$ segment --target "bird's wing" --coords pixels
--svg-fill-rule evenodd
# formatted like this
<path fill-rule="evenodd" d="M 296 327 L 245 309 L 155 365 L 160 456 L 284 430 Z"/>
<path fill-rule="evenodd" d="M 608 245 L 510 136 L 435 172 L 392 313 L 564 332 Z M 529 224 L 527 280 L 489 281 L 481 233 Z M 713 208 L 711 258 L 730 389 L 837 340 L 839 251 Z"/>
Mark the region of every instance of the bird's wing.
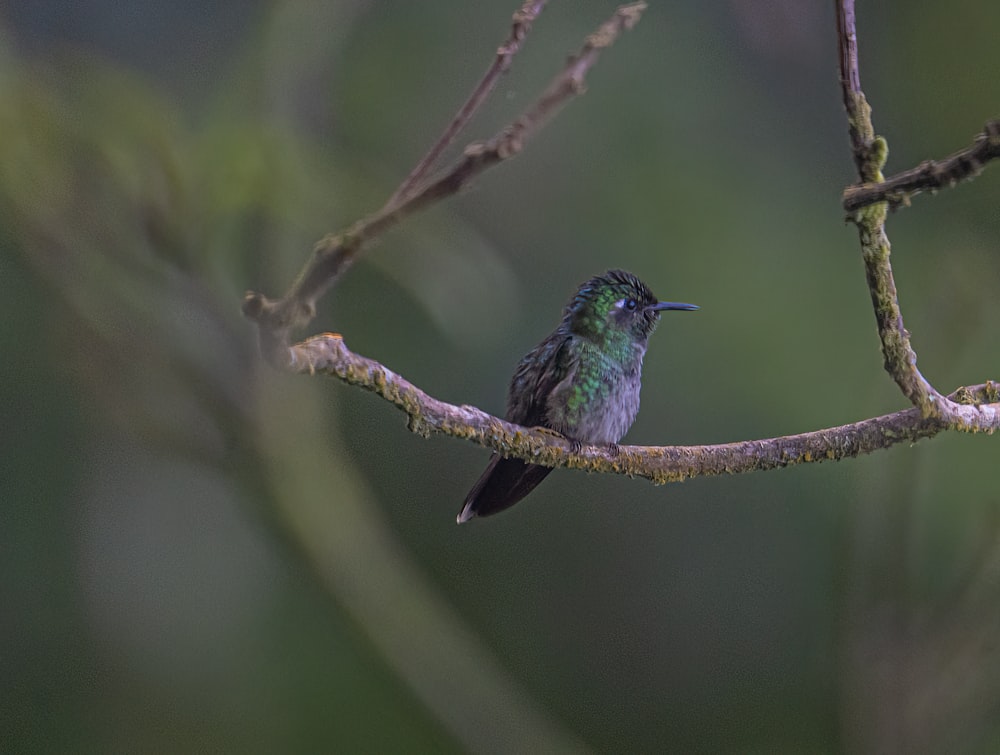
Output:
<path fill-rule="evenodd" d="M 510 385 L 506 417 L 508 421 L 529 427 L 550 427 L 546 416 L 548 397 L 556 386 L 576 369 L 568 346 L 572 336 L 557 330 L 523 358 L 516 369 Z M 551 472 L 552 468 L 528 463 L 518 459 L 505 458 L 494 452 L 489 464 L 466 498 L 458 518 L 459 524 L 477 516 L 487 516 L 506 509 L 521 500 Z"/>
<path fill-rule="evenodd" d="M 556 331 L 523 358 L 516 369 L 509 388 L 506 420 L 528 427 L 550 427 L 547 416 L 548 400 L 555 388 L 574 373 L 577 366 L 569 347 L 572 335 Z"/>

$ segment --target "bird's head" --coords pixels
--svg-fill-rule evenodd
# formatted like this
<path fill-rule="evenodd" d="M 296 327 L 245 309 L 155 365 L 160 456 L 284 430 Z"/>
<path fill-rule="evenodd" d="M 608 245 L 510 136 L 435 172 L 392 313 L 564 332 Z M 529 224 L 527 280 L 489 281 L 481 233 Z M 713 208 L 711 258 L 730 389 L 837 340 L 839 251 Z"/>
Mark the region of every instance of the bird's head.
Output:
<path fill-rule="evenodd" d="M 659 302 L 647 286 L 633 274 L 620 270 L 611 270 L 601 275 L 595 276 L 581 285 L 565 309 L 564 322 L 571 332 L 590 339 L 600 344 L 616 342 L 626 337 L 634 343 L 644 344 L 657 325 L 661 311 L 670 310 L 697 310 L 697 305 L 674 302 Z"/>

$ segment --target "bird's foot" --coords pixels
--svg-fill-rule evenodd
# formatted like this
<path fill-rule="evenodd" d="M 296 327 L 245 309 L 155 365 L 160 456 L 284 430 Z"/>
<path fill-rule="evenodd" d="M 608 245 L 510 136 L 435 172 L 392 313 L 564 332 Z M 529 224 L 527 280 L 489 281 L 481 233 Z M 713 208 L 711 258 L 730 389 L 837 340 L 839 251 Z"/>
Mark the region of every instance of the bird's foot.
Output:
<path fill-rule="evenodd" d="M 534 429 L 551 436 L 567 441 L 571 447 L 571 452 L 575 454 L 580 452 L 582 450 L 583 444 L 579 441 L 569 437 L 553 429 L 540 426 L 536 426 Z"/>
<path fill-rule="evenodd" d="M 619 456 L 621 450 L 619 445 L 616 443 L 610 443 L 608 447 L 609 448 L 609 452 L 613 459 Z"/>

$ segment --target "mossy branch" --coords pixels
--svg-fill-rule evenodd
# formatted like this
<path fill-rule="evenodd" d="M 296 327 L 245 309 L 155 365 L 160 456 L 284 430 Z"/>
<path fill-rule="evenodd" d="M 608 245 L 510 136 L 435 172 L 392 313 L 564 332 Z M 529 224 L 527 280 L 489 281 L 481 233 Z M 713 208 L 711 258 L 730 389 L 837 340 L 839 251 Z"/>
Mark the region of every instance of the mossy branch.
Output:
<path fill-rule="evenodd" d="M 885 229 L 887 203 L 881 202 L 856 213 L 851 218 L 858 228 L 864 263 L 884 359 L 884 366 L 907 398 L 919 409 L 924 417 L 940 416 L 950 411 L 949 404 L 923 376 L 916 367 L 917 358 L 910 342 L 910 335 L 904 326 L 890 261 L 890 244 Z M 861 88 L 855 22 L 854 0 L 836 0 L 838 38 L 840 50 L 840 80 L 854 162 L 862 183 L 882 183 L 883 171 L 889 148 L 884 138 L 876 135 L 871 116 L 871 108 Z"/>
<path fill-rule="evenodd" d="M 851 214 L 880 202 L 887 202 L 890 210 L 909 205 L 913 196 L 926 191 L 933 192 L 956 185 L 979 175 L 989 161 L 1000 158 L 1000 120 L 990 120 L 971 146 L 961 150 L 942 160 L 928 160 L 913 168 L 876 183 L 862 183 L 847 187 L 843 192 L 842 203 L 845 210 Z"/>
<path fill-rule="evenodd" d="M 616 454 L 606 446 L 585 445 L 575 451 L 571 442 L 546 430 L 519 426 L 467 405 L 456 406 L 434 398 L 379 362 L 351 352 L 338 334 L 320 334 L 292 347 L 292 369 L 299 372 L 330 375 L 347 383 L 374 392 L 406 413 L 410 430 L 425 436 L 435 433 L 465 439 L 503 454 L 546 466 L 563 467 L 646 478 L 658 484 L 681 481 L 696 477 L 735 474 L 854 457 L 903 443 L 912 443 L 949 429 L 992 432 L 1000 428 L 1000 383 L 992 382 L 960 389 L 952 395 L 960 414 L 959 424 L 950 424 L 939 417 L 925 417 L 915 408 L 836 427 L 788 436 L 713 445 L 683 446 L 619 446 Z"/>

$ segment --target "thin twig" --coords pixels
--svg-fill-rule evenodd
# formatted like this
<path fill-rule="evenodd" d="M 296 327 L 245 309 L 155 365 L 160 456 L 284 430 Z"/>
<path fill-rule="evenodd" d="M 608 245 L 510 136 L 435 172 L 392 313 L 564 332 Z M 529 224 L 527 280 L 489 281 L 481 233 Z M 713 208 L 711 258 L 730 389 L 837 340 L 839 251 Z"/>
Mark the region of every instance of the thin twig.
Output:
<path fill-rule="evenodd" d="M 309 324 L 315 313 L 316 302 L 351 264 L 366 244 L 408 216 L 456 193 L 473 178 L 493 166 L 518 154 L 527 140 L 565 104 L 584 90 L 584 77 L 597 60 L 601 51 L 612 44 L 622 32 L 633 27 L 646 7 L 645 1 L 620 6 L 613 16 L 585 41 L 580 53 L 569 61 L 544 92 L 518 119 L 487 142 L 473 144 L 466 148 L 463 158 L 445 173 L 409 195 L 397 205 L 385 207 L 350 227 L 347 231 L 321 239 L 314 248 L 312 256 L 296 280 L 282 299 L 275 301 L 255 292 L 246 293 L 243 306 L 244 315 L 257 322 L 261 350 L 267 362 L 280 369 L 288 368 L 292 362 L 289 348 L 291 331 Z"/>
<path fill-rule="evenodd" d="M 888 202 L 890 211 L 909 204 L 912 196 L 924 191 L 934 192 L 976 177 L 989 161 L 1000 158 L 1000 120 L 992 120 L 987 124 L 971 146 L 959 151 L 940 161 L 928 160 L 916 167 L 886 179 L 880 183 L 866 183 L 854 185 L 845 189 L 842 199 L 844 209 L 849 213 L 854 213 L 863 208 L 881 202 Z"/>
<path fill-rule="evenodd" d="M 859 172 L 865 170 L 865 163 L 859 161 L 859 156 L 865 156 L 869 145 L 874 138 L 874 133 L 871 127 L 870 112 L 861 90 L 860 81 L 854 4 L 853 0 L 837 1 L 837 30 L 840 53 L 840 80 L 844 104 L 849 120 L 849 131 L 852 147 L 852 154 Z M 857 123 L 853 117 L 856 112 L 868 110 L 868 117 L 861 123 Z"/>
<path fill-rule="evenodd" d="M 547 0 L 526 0 L 520 9 L 514 13 L 510 36 L 498 49 L 495 59 L 442 134 L 418 163 L 386 203 L 386 207 L 390 208 L 411 194 L 418 183 L 424 179 L 442 153 L 469 121 L 493 90 L 500 78 L 510 67 L 515 56 L 531 29 L 533 23 L 546 4 Z"/>
<path fill-rule="evenodd" d="M 911 443 L 949 429 L 992 433 L 1000 428 L 1000 384 L 992 382 L 961 389 L 951 396 L 957 401 L 961 424 L 950 424 L 939 417 L 925 417 L 915 408 L 832 428 L 795 435 L 715 445 L 687 446 L 620 446 L 617 455 L 604 446 L 585 446 L 575 451 L 571 442 L 539 429 L 520 427 L 468 405 L 456 406 L 437 400 L 378 362 L 351 352 L 338 334 L 320 334 L 292 347 L 292 369 L 301 372 L 330 375 L 347 383 L 374 392 L 407 414 L 409 430 L 425 436 L 435 433 L 462 438 L 509 456 L 548 466 L 582 469 L 592 472 L 624 474 L 646 478 L 658 484 L 705 476 L 742 473 L 859 456 L 903 442 Z"/>

